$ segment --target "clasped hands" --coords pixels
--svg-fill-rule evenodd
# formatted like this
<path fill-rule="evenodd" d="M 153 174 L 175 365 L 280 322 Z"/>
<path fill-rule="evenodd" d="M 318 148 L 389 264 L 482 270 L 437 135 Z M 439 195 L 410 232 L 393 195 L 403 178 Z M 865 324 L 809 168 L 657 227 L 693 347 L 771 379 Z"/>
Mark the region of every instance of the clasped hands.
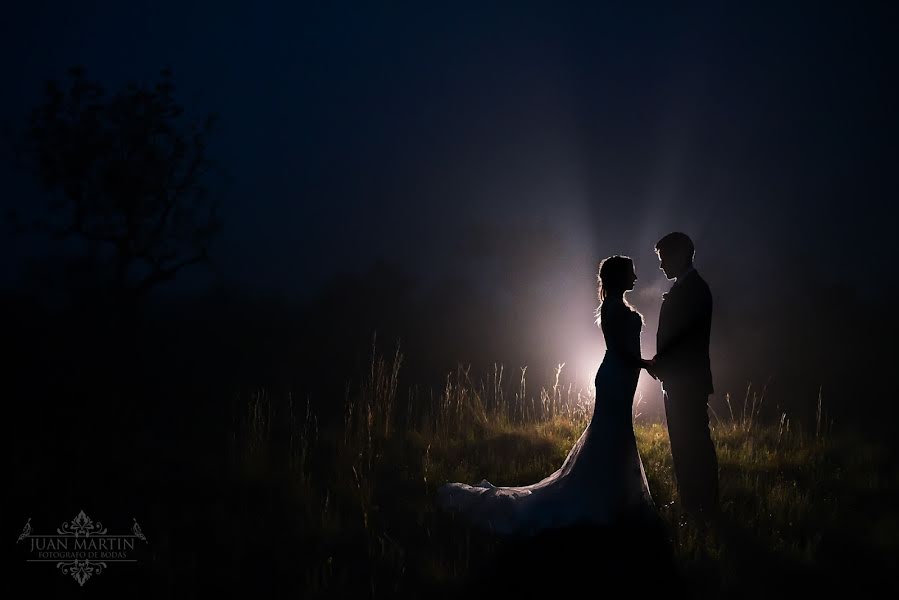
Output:
<path fill-rule="evenodd" d="M 657 374 L 656 369 L 656 357 L 652 357 L 654 358 L 648 360 L 644 359 L 639 359 L 642 366 L 653 379 L 659 380 L 658 372 Z"/>

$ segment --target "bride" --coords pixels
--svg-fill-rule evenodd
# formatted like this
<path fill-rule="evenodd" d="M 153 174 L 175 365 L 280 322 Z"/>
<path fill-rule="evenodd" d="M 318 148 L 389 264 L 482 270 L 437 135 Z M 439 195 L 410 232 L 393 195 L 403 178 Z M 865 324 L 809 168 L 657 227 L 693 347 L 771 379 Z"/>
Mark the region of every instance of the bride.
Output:
<path fill-rule="evenodd" d="M 438 504 L 443 510 L 457 514 L 473 525 L 502 534 L 532 535 L 542 530 L 565 527 L 579 522 L 608 525 L 625 516 L 650 516 L 656 512 L 636 445 L 632 419 L 632 404 L 641 368 L 649 367 L 651 362 L 641 359 L 640 335 L 643 323 L 642 316 L 628 304 L 624 297 L 625 292 L 632 290 L 637 279 L 632 259 L 617 255 L 601 260 L 598 277 L 600 306 L 597 315 L 607 348 L 595 378 L 596 400 L 591 422 L 574 445 L 560 468 L 539 482 L 523 486 L 496 486 L 484 479 L 474 486 L 463 483 L 446 483 L 438 489 Z"/>

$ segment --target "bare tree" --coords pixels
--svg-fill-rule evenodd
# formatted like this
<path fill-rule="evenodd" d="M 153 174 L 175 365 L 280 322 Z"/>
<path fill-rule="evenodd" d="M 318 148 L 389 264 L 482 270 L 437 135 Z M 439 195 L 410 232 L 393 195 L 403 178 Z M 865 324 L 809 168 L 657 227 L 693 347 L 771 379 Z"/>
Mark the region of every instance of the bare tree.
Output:
<path fill-rule="evenodd" d="M 48 214 L 25 224 L 17 210 L 9 214 L 19 230 L 41 230 L 57 240 L 78 239 L 86 241 L 94 258 L 101 254 L 96 248 L 105 248 L 103 278 L 117 306 L 133 308 L 156 285 L 175 278 L 176 274 L 188 266 L 209 262 L 208 246 L 220 229 L 216 200 L 210 196 L 203 180 L 212 163 L 206 157 L 207 137 L 217 121 L 214 113 L 199 122 L 182 120 L 183 108 L 173 98 L 174 87 L 170 68 L 162 70 L 160 80 L 152 89 L 132 82 L 108 99 L 101 84 L 88 80 L 82 66 L 69 69 L 70 82 L 66 91 L 55 81 L 47 81 L 44 101 L 31 111 L 23 146 L 25 161 L 51 197 Z"/>

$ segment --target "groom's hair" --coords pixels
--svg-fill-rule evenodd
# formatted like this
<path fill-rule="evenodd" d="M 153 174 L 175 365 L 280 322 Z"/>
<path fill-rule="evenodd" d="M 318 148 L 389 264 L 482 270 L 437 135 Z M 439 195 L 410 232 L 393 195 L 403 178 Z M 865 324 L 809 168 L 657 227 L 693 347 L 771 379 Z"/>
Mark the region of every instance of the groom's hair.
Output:
<path fill-rule="evenodd" d="M 686 256 L 692 262 L 695 252 L 694 245 L 690 237 L 681 232 L 673 232 L 666 235 L 657 242 L 655 246 L 656 251 L 661 254 Z"/>

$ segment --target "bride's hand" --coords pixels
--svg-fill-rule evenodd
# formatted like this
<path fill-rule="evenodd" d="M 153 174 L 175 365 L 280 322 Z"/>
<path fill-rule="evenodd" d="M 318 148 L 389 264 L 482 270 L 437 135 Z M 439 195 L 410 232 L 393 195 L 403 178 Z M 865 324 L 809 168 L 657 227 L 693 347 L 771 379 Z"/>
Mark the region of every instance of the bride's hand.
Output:
<path fill-rule="evenodd" d="M 641 361 L 648 374 L 656 380 L 659 379 L 654 369 L 655 365 L 655 359 L 649 360 L 641 359 Z"/>

